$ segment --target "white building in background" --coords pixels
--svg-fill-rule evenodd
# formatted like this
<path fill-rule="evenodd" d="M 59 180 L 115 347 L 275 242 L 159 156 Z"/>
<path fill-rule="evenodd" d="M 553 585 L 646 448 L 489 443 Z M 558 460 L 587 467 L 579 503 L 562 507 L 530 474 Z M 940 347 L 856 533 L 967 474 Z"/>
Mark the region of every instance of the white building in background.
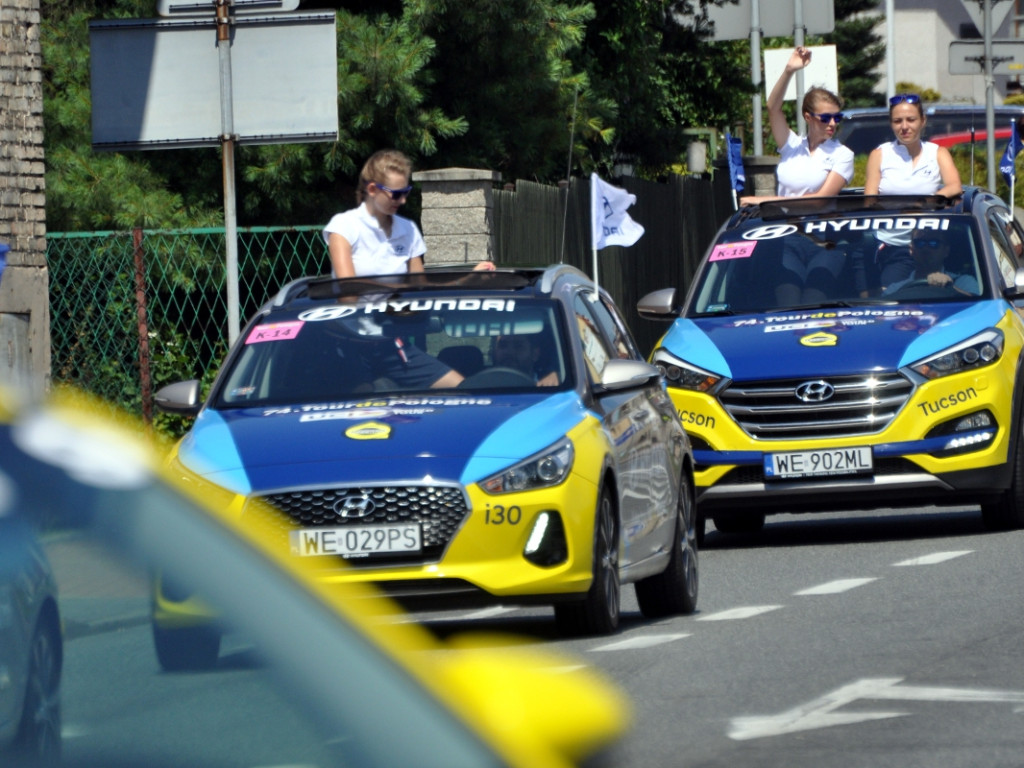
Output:
<path fill-rule="evenodd" d="M 981 39 L 981 30 L 975 28 L 970 15 L 960 0 L 894 0 L 894 69 L 896 82 L 912 82 L 924 88 L 932 88 L 941 94 L 943 102 L 985 103 L 985 84 L 983 74 L 973 75 L 949 75 L 949 44 L 955 40 Z M 1024 38 L 1024 0 L 1000 0 L 993 5 L 1012 5 L 1004 20 L 993 32 L 993 39 Z M 1000 104 L 1009 86 L 1011 93 L 1015 86 L 1010 84 L 1011 80 L 1024 82 L 1024 74 L 1019 78 L 995 76 L 995 101 Z M 888 89 L 886 66 L 884 62 L 880 67 L 879 91 L 885 93 Z M 877 31 L 884 41 L 887 35 L 884 19 Z M 882 0 L 877 12 L 884 15 L 886 2 Z"/>

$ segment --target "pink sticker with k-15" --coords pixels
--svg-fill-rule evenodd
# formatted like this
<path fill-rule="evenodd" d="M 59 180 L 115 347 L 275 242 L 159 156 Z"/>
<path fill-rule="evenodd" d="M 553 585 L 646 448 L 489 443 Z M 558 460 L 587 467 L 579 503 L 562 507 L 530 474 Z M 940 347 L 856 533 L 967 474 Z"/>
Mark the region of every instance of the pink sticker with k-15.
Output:
<path fill-rule="evenodd" d="M 709 261 L 715 261 L 740 258 L 750 258 L 758 241 L 738 241 L 731 243 L 724 243 L 716 245 L 709 256 Z"/>

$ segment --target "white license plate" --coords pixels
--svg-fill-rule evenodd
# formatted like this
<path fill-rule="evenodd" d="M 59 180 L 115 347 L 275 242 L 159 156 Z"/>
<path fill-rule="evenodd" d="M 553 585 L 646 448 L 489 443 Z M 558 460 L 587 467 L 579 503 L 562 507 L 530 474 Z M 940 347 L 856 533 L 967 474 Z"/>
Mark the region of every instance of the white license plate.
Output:
<path fill-rule="evenodd" d="M 774 453 L 764 455 L 764 472 L 766 480 L 860 474 L 869 474 L 873 468 L 873 455 L 870 447 L 857 447 Z"/>
<path fill-rule="evenodd" d="M 291 554 L 304 557 L 319 556 L 365 557 L 377 554 L 412 553 L 421 552 L 421 527 L 417 524 L 401 525 L 355 526 L 332 528 L 316 528 L 295 530 L 289 532 Z"/>

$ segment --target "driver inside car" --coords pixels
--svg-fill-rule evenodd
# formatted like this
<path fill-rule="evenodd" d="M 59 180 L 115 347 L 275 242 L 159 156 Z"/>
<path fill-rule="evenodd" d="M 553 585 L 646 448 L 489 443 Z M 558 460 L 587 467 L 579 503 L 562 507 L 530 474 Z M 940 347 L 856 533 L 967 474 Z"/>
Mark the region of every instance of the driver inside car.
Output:
<path fill-rule="evenodd" d="M 930 286 L 945 287 L 966 295 L 976 296 L 981 294 L 978 282 L 974 275 L 954 272 L 946 267 L 945 261 L 950 252 L 950 245 L 944 233 L 935 232 L 915 231 L 910 242 L 910 254 L 913 260 L 914 270 L 909 276 L 885 287 L 881 295 L 890 295 L 914 283 L 926 283 Z"/>
<path fill-rule="evenodd" d="M 541 347 L 538 334 L 522 334 L 520 335 L 504 335 L 496 337 L 493 343 L 493 360 L 495 366 L 515 369 L 527 375 L 539 386 L 556 386 L 558 382 L 557 372 L 541 364 Z"/>

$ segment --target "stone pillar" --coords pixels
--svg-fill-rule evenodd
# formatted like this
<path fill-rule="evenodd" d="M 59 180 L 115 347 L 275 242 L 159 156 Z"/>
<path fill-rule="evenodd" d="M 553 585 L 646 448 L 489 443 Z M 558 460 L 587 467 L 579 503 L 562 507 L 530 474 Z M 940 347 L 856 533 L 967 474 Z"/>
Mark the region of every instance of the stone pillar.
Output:
<path fill-rule="evenodd" d="M 5 268 L 0 276 L 0 383 L 24 387 L 40 395 L 50 387 L 50 326 L 47 267 L 46 262 L 42 84 L 39 0 L 0 0 L 0 241 L 9 246 Z"/>
<path fill-rule="evenodd" d="M 746 182 L 742 195 L 767 196 L 775 196 L 777 192 L 776 170 L 779 160 L 778 156 L 760 156 L 750 155 L 743 157 L 744 171 Z"/>
<path fill-rule="evenodd" d="M 427 247 L 426 266 L 456 266 L 473 265 L 483 260 L 491 260 L 493 256 L 493 206 L 492 189 L 502 179 L 499 173 L 485 170 L 461 168 L 440 169 L 414 172 L 413 181 L 421 184 L 422 196 L 421 227 Z"/>

